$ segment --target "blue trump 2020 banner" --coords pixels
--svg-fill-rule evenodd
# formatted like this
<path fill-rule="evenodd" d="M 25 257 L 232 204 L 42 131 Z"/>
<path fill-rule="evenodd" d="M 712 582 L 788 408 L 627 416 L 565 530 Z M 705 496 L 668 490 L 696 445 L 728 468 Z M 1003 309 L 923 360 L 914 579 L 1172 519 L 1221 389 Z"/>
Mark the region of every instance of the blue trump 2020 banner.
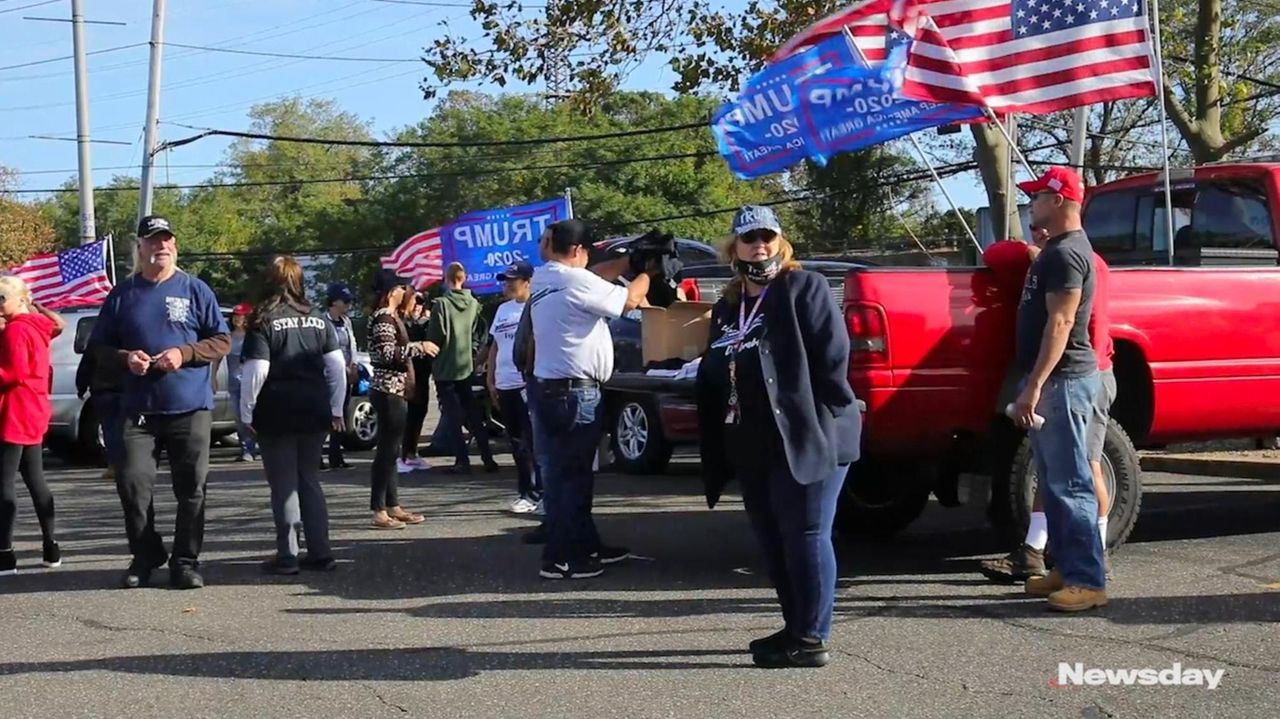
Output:
<path fill-rule="evenodd" d="M 906 60 L 906 43 L 896 47 L 884 63 L 872 69 L 865 66 L 844 35 L 838 35 L 770 66 L 750 78 L 735 102 L 723 104 L 711 122 L 721 153 L 737 176 L 747 179 L 779 172 L 807 157 L 822 166 L 835 154 L 866 148 L 924 129 L 980 117 L 981 108 L 959 105 L 945 105 L 901 99 L 895 95 Z"/>
<path fill-rule="evenodd" d="M 461 216 L 443 227 L 441 233 L 441 250 L 443 263 L 460 262 L 467 272 L 466 286 L 475 293 L 482 294 L 501 290 L 501 284 L 495 277 L 513 262 L 526 261 L 536 266 L 542 263 L 538 248 L 539 241 L 547 226 L 570 217 L 570 207 L 566 197 L 513 207 L 478 211 Z"/>

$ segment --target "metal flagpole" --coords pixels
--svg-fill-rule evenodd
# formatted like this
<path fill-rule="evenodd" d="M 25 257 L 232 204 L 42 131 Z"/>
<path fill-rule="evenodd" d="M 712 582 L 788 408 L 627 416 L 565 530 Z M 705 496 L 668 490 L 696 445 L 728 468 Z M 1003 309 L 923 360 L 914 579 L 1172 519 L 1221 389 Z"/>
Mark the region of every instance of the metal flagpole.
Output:
<path fill-rule="evenodd" d="M 1016 147 L 1017 129 L 1016 119 L 1014 113 L 1009 113 L 1006 117 L 1007 130 L 1011 149 L 1006 158 L 1006 178 L 1005 189 L 1006 193 L 1004 210 L 1005 216 L 1005 239 L 1013 238 L 1012 225 L 1016 222 L 1020 230 L 1021 222 L 1021 217 L 1018 209 L 1014 154 L 1012 148 Z"/>
<path fill-rule="evenodd" d="M 568 218 L 571 219 L 574 217 L 573 206 L 571 192 L 571 188 L 566 188 L 564 195 L 567 206 Z"/>
<path fill-rule="evenodd" d="M 980 255 L 983 249 L 972 229 L 936 171 L 932 162 L 912 133 L 906 136 L 928 169 L 932 178 L 948 203 L 952 211 L 959 221 L 966 234 L 973 243 Z M 870 67 L 870 63 L 855 41 L 848 26 L 842 29 L 846 40 L 851 49 L 865 66 Z"/>
<path fill-rule="evenodd" d="M 1156 84 L 1157 102 L 1159 110 L 1161 141 L 1164 167 L 1163 176 L 1165 203 L 1165 219 L 1167 238 L 1167 255 L 1169 267 L 1174 265 L 1174 245 L 1173 214 L 1167 124 L 1167 112 L 1164 101 L 1164 85 L 1161 28 L 1159 18 L 1159 0 L 1151 0 L 1152 20 L 1155 38 Z"/>
<path fill-rule="evenodd" d="M 112 233 L 108 233 L 104 239 L 106 245 L 107 267 L 110 280 L 113 286 L 116 284 L 116 275 L 114 263 L 115 262 L 114 247 L 114 237 Z"/>

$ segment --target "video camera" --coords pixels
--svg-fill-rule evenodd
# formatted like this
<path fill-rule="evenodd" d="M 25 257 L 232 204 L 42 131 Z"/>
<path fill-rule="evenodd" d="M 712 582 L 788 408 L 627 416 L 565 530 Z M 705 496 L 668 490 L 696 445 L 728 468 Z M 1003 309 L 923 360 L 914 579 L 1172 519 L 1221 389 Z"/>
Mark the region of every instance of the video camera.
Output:
<path fill-rule="evenodd" d="M 683 263 L 679 260 L 674 236 L 670 233 L 663 233 L 655 228 L 644 235 L 628 243 L 627 254 L 629 258 L 629 267 L 631 272 L 636 275 L 647 272 L 653 272 L 655 280 L 662 280 L 673 289 L 678 286 L 680 272 L 683 268 Z"/>

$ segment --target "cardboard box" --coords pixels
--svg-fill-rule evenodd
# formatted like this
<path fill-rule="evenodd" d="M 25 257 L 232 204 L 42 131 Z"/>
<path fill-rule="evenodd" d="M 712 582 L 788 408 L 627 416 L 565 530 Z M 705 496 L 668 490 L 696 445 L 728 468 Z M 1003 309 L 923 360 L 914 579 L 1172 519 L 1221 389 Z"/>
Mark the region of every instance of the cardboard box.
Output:
<path fill-rule="evenodd" d="M 676 358 L 688 361 L 700 356 L 707 348 L 711 326 L 711 312 L 714 304 L 705 302 L 677 302 L 666 308 L 649 307 L 641 308 L 642 357 L 645 364 Z"/>

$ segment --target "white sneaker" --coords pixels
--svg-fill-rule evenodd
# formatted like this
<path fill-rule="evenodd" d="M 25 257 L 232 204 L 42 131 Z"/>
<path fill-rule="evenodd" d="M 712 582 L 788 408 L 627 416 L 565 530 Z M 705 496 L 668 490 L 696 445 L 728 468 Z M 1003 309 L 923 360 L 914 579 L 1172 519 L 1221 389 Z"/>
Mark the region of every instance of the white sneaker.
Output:
<path fill-rule="evenodd" d="M 396 463 L 397 471 L 402 474 L 407 473 L 411 473 L 417 469 L 414 465 L 407 463 L 402 459 L 397 459 Z"/>
<path fill-rule="evenodd" d="M 422 470 L 430 470 L 432 467 L 426 459 L 420 457 L 416 457 L 408 461 L 415 469 Z"/>
<path fill-rule="evenodd" d="M 520 497 L 513 502 L 510 508 L 510 511 L 515 514 L 526 514 L 535 512 L 537 509 L 537 505 L 526 498 Z"/>

